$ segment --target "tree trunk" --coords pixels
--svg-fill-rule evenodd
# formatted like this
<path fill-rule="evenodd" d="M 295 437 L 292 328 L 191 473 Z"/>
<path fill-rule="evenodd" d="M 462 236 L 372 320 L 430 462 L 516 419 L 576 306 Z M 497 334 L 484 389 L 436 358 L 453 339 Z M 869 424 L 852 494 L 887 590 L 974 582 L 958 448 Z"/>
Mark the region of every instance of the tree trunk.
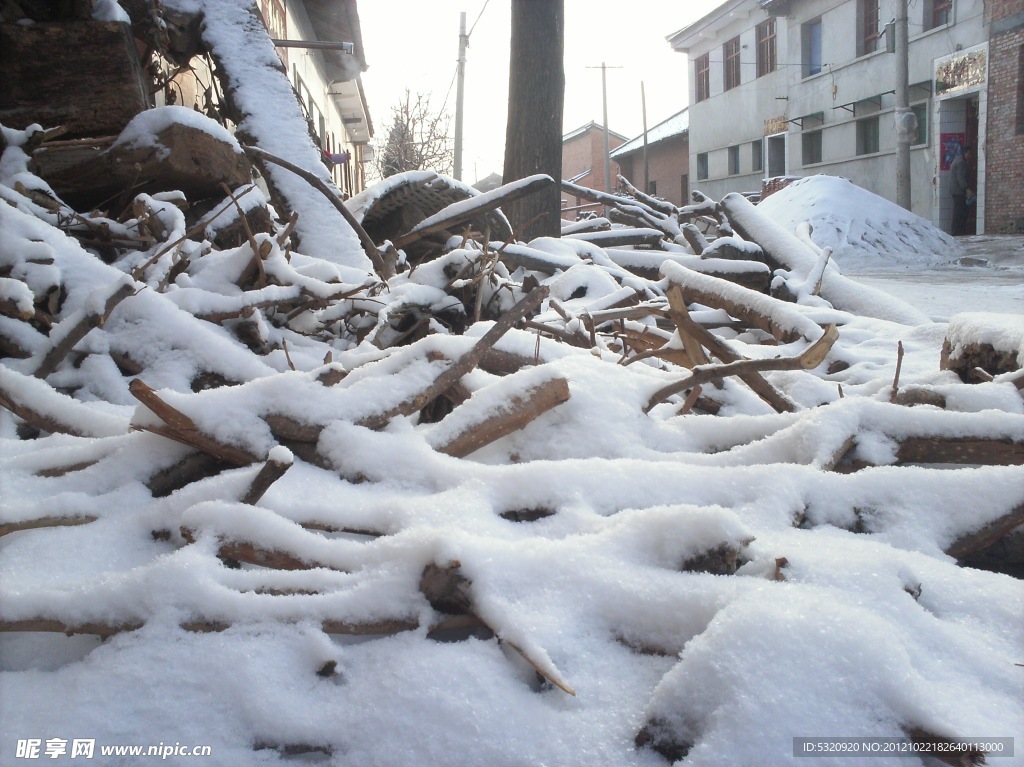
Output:
<path fill-rule="evenodd" d="M 539 173 L 547 174 L 557 181 L 561 179 L 562 123 L 564 87 L 563 51 L 564 47 L 564 0 L 512 0 L 509 102 L 504 163 L 504 184 Z M 504 210 L 518 238 L 526 241 L 541 236 L 560 236 L 560 191 L 557 185 L 517 201 Z"/>

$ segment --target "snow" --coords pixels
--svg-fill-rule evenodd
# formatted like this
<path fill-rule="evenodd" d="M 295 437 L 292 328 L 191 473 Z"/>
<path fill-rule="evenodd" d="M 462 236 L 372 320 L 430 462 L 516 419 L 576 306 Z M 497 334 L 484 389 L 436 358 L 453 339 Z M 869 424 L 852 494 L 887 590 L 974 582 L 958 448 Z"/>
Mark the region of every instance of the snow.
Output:
<path fill-rule="evenodd" d="M 77 428 L 78 435 L 42 432 L 28 440 L 11 409 L 0 410 L 0 618 L 131 627 L 107 639 L 42 631 L 0 631 L 0 764 L 15 764 L 18 739 L 94 738 L 99 745 L 175 743 L 212 746 L 203 764 L 468 765 L 660 765 L 663 757 L 634 743 L 642 728 L 673 744 L 691 744 L 686 765 L 788 764 L 797 736 L 896 736 L 913 727 L 955 737 L 1011 737 L 1024 744 L 1024 703 L 1020 695 L 1024 593 L 1015 577 L 961 566 L 948 552 L 954 543 L 1024 504 L 1024 474 L 1019 465 L 902 465 L 898 446 L 910 437 L 1024 442 L 1024 399 L 1009 379 L 968 386 L 937 364 L 945 336 L 956 346 L 981 340 L 1023 357 L 1021 317 L 969 306 L 944 323 L 913 307 L 896 307 L 846 274 L 848 266 L 895 258 L 905 271 L 948 262 L 942 238 L 844 182 L 810 179 L 790 185 L 774 237 L 800 256 L 779 274 L 799 299 L 789 304 L 700 274 L 699 268 L 742 271 L 750 265 L 680 252 L 610 251 L 579 239 L 544 238 L 506 246 L 507 261 L 482 272 L 483 250 L 470 242 L 385 282 L 369 280 L 360 243 L 334 218 L 310 221 L 295 252 L 263 233 L 267 284 L 252 290 L 238 283 L 254 257 L 249 245 L 216 251 L 193 239 L 163 254 L 163 244 L 104 263 L 15 188 L 15 182 L 44 183 L 28 172 L 20 135 L 5 129 L 10 144 L 0 164 L 0 300 L 12 307 L 0 330 L 26 352 L 0 360 L 0 403 L 11 402 Z M 493 327 L 493 319 L 474 323 L 451 290 L 481 280 L 484 302 L 505 310 L 522 297 L 527 276 L 550 290 L 534 321 L 563 324 L 566 336 L 588 336 L 586 318 L 638 302 L 661 305 L 669 280 L 704 286 L 771 317 L 796 339 L 772 345 L 764 331 L 718 328 L 721 343 L 749 360 L 797 356 L 834 323 L 840 337 L 819 368 L 764 373 L 798 408 L 779 414 L 734 377 L 714 387 L 720 413 L 677 415 L 681 400 L 642 411 L 651 395 L 681 374 L 654 358 L 629 360 L 607 339 L 580 347 L 522 328 L 507 332 L 495 349 L 531 362 L 507 377 L 478 368 L 461 380 L 469 398 L 438 424 L 399 414 L 378 431 L 359 423 L 408 402 Z M 189 456 L 190 448 L 148 431 L 162 421 L 131 395 L 125 365 L 202 433 L 258 458 L 161 494 L 150 487 Z M 427 629 L 443 618 L 419 590 L 425 567 L 455 563 L 470 585 L 474 610 L 496 635 L 438 642 Z M 558 379 L 568 382 L 569 400 L 460 460 L 436 451 L 467 427 L 506 413 L 510 397 Z M 92 329 L 45 382 L 32 374 L 51 345 L 124 283 L 137 290 Z M 257 322 L 259 354 L 223 325 L 198 319 L 301 297 L 309 303 L 284 323 Z M 226 541 L 287 553 L 310 569 L 229 568 L 216 555 Z M 899 383 L 946 396 L 946 408 L 891 404 L 898 343 L 905 351 Z M 318 467 L 271 428 L 271 416 L 317 433 Z M 433 332 L 405 346 L 388 346 L 405 315 L 430 314 Z M 233 3 L 207 15 L 205 33 L 215 46 L 231 46 Z M 255 505 L 240 502 L 267 460 L 287 469 Z M 59 285 L 65 292 L 50 327 L 18 321 Z M 650 321 L 627 320 L 615 332 L 673 345 L 681 340 Z M 143 197 L 174 233 L 186 226 L 172 196 Z M 149 140 L 172 112 L 143 117 L 124 140 Z M 698 563 L 723 550 L 738 554 L 736 574 Z M 846 450 L 869 467 L 847 474 L 831 468 Z M 822 273 L 844 305 L 811 293 Z M 801 762 L 839 767 L 862 763 L 850 755 Z M 874 765 L 923 766 L 922 759 L 877 757 Z M 693 307 L 695 320 L 728 320 L 723 311 Z M 456 314 L 469 328 L 459 335 L 437 318 Z M 249 131 L 266 138 L 274 116 L 260 116 Z M 662 270 L 654 281 L 627 273 L 629 265 Z M 21 530 L 44 516 L 77 523 Z M 347 203 L 359 215 L 380 188 Z M 308 156 L 311 147 L 272 147 L 267 150 Z M 253 66 L 267 66 L 271 52 L 256 50 Z M 345 378 L 325 386 L 322 374 L 342 371 Z M 827 266 L 816 249 L 832 248 L 835 263 Z M 222 379 L 214 389 L 196 385 L 204 376 Z M 297 758 L 286 746 L 315 749 Z M 1024 764 L 1019 752 L 999 764 Z"/>

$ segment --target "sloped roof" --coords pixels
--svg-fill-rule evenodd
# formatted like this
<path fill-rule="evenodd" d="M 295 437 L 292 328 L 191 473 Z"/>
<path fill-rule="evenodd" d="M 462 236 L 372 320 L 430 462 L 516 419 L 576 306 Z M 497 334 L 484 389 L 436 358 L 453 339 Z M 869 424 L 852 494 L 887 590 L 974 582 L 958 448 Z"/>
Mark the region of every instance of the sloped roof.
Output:
<path fill-rule="evenodd" d="M 689 125 L 688 107 L 651 128 L 647 131 L 647 141 L 649 145 L 688 133 Z M 610 152 L 610 157 L 615 158 L 643 149 L 643 134 L 639 135 Z"/>
<path fill-rule="evenodd" d="M 367 69 L 357 5 L 357 0 L 303 0 L 306 12 L 317 36 L 318 40 L 333 42 L 353 42 L 354 49 L 352 54 L 339 51 L 325 50 L 323 54 L 328 66 L 328 73 L 330 81 L 347 81 L 355 79 L 359 74 Z"/>
<path fill-rule="evenodd" d="M 593 121 L 591 121 L 586 124 L 564 135 L 562 139 L 563 143 L 573 140 L 593 130 L 604 131 L 604 126 Z M 627 137 L 609 129 L 608 134 L 623 141 L 628 141 Z"/>

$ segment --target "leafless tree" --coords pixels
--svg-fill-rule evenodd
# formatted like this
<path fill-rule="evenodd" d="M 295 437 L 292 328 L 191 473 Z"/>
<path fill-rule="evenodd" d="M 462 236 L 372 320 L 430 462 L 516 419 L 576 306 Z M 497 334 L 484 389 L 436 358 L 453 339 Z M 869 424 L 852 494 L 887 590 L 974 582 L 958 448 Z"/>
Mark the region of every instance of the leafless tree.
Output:
<path fill-rule="evenodd" d="M 385 141 L 376 149 L 374 165 L 378 175 L 382 178 L 410 170 L 431 170 L 445 174 L 452 174 L 454 153 L 452 141 L 449 135 L 449 117 L 445 112 L 435 111 L 431 108 L 429 96 L 422 94 L 411 95 L 407 88 L 401 101 L 392 108 L 392 117 Z"/>

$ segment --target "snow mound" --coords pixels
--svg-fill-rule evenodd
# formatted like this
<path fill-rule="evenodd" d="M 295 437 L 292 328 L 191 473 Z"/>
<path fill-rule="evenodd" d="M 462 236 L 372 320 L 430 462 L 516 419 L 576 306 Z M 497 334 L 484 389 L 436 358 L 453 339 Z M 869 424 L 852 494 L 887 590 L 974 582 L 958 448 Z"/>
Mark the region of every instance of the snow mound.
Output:
<path fill-rule="evenodd" d="M 812 225 L 811 238 L 819 248 L 831 247 L 836 262 L 847 269 L 871 268 L 880 266 L 927 265 L 947 263 L 960 258 L 965 254 L 957 241 L 925 219 L 843 178 L 824 175 L 815 175 L 798 180 L 761 202 L 757 208 L 783 227 L 793 230 L 805 223 Z"/>

